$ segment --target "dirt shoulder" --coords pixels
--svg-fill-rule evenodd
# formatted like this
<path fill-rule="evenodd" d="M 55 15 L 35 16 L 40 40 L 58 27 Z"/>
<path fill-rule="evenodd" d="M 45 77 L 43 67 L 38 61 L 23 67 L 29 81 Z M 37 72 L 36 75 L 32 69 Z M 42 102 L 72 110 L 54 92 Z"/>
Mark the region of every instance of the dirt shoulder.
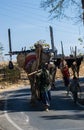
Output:
<path fill-rule="evenodd" d="M 16 89 L 18 88 L 27 86 L 28 87 L 30 85 L 29 80 L 20 80 L 16 83 L 13 83 L 9 82 L 11 83 L 4 82 L 0 84 L 0 92 L 2 92 Z"/>

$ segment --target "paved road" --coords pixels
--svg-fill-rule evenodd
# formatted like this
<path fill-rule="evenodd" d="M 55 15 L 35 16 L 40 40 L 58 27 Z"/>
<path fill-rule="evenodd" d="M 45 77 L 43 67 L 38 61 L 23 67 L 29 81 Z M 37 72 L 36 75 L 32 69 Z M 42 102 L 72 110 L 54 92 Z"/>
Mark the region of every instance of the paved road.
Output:
<path fill-rule="evenodd" d="M 37 104 L 35 107 L 31 107 L 30 103 L 31 92 L 30 94 L 30 89 L 27 89 L 27 87 L 23 89 L 15 90 L 17 91 L 12 91 L 5 93 L 4 92 L 5 98 L 6 99 L 2 100 L 2 107 L 0 107 L 0 125 L 2 130 L 84 130 L 84 107 L 80 107 L 78 104 L 74 104 L 72 99 L 71 96 L 66 96 L 66 94 L 65 87 L 63 87 L 63 83 L 58 81 L 57 83 L 56 81 L 56 89 L 51 92 L 52 94 L 52 98 L 50 110 L 49 112 L 45 112 L 40 102 L 37 102 Z M 2 109 L 5 102 L 5 105 L 4 110 Z"/>

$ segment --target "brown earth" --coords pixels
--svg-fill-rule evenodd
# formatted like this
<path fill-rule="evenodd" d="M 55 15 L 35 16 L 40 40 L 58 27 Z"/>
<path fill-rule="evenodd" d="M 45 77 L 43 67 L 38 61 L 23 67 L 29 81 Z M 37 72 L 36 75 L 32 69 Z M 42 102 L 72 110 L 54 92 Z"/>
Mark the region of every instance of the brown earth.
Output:
<path fill-rule="evenodd" d="M 8 83 L 6 82 L 0 83 L 0 92 L 10 90 L 17 89 L 15 88 L 27 86 L 28 88 L 29 82 L 29 81 L 27 77 L 27 73 L 26 75 L 25 71 L 22 75 L 22 79 L 15 83 Z M 83 61 L 80 67 L 80 71 L 79 75 L 80 77 L 84 77 L 84 63 Z M 57 79 L 62 79 L 62 77 L 61 73 L 59 69 L 57 69 L 56 78 Z M 70 68 L 70 74 L 72 78 L 72 72 Z"/>

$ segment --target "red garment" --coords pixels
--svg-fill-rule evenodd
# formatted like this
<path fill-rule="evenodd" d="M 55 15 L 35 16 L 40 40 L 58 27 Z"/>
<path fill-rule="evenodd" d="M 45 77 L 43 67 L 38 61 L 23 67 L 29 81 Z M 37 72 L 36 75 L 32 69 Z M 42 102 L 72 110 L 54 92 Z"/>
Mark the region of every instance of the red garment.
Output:
<path fill-rule="evenodd" d="M 63 76 L 69 78 L 70 76 L 70 75 L 68 67 L 64 67 L 62 71 Z"/>

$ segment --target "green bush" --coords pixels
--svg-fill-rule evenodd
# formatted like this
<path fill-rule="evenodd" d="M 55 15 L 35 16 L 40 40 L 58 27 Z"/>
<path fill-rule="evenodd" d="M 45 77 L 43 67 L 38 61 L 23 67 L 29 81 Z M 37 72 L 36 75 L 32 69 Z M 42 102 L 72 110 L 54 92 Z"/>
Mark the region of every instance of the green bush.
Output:
<path fill-rule="evenodd" d="M 20 69 L 17 67 L 15 65 L 13 69 L 9 69 L 7 65 L 4 69 L 4 80 L 11 82 L 17 82 L 18 80 L 19 78 L 20 80 Z"/>

